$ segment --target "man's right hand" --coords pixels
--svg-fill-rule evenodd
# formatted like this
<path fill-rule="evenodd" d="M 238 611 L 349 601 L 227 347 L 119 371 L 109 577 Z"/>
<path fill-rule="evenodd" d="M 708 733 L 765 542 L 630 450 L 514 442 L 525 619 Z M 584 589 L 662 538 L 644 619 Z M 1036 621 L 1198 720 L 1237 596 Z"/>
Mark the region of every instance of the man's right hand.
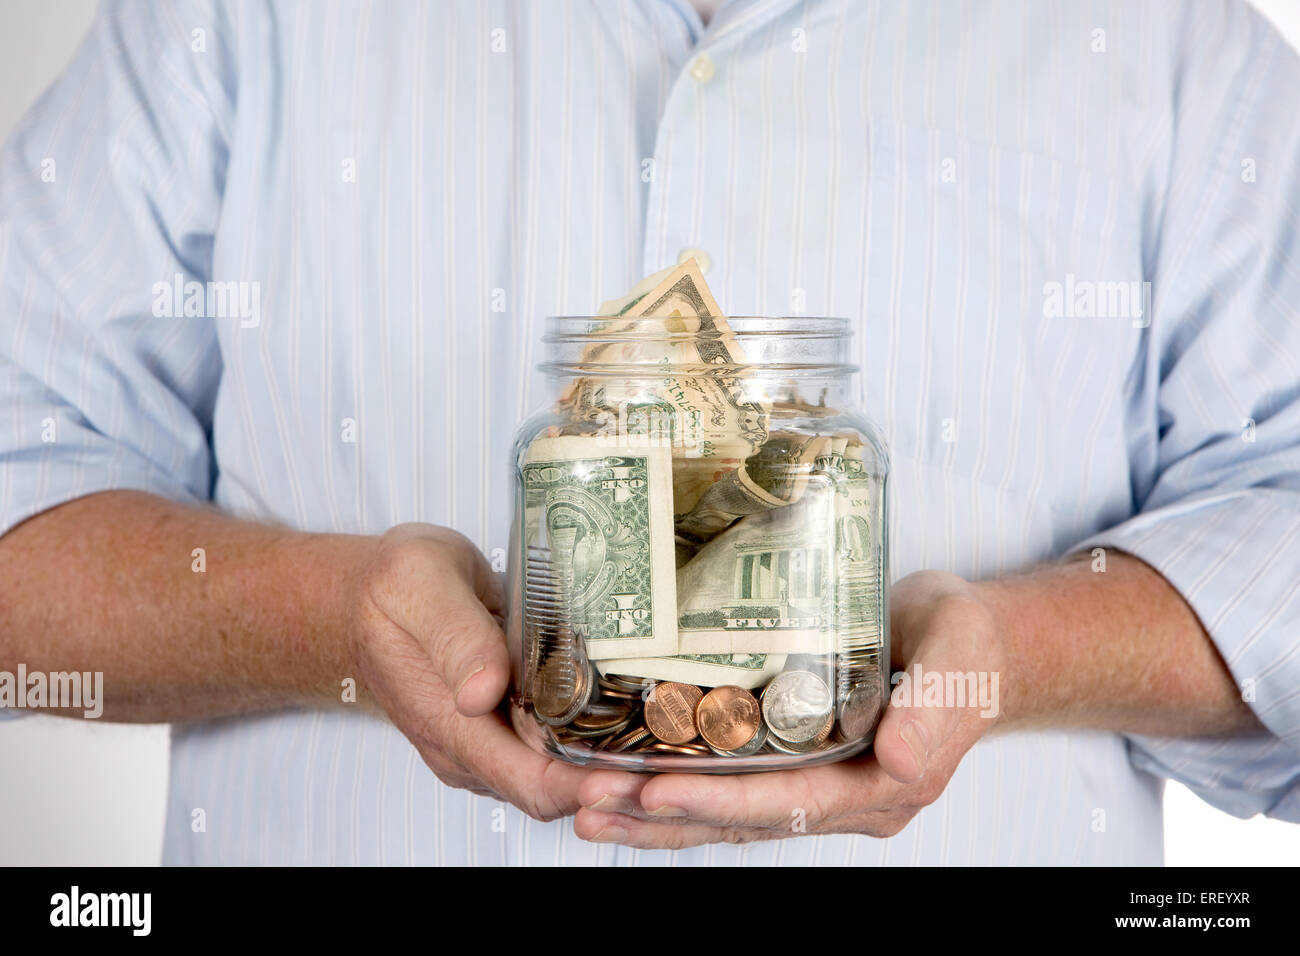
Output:
<path fill-rule="evenodd" d="M 124 489 L 93 494 L 45 511 L 0 537 L 0 669 L 104 671 L 104 718 L 111 721 L 176 722 L 293 707 L 340 707 L 340 681 L 356 678 L 358 704 L 386 713 L 444 783 L 507 800 L 539 820 L 576 813 L 578 786 L 589 772 L 537 754 L 520 740 L 498 708 L 509 682 L 508 656 L 500 623 L 502 588 L 484 558 L 467 539 L 453 531 L 422 524 L 401 525 L 380 537 L 345 534 L 312 534 L 250 521 Z"/>
<path fill-rule="evenodd" d="M 501 619 L 503 612 L 502 585 L 484 557 L 462 534 L 422 523 L 396 526 L 377 541 L 350 587 L 348 641 L 361 683 L 400 731 L 412 742 L 430 768 L 445 784 L 508 801 L 540 821 L 571 815 L 578 809 L 577 789 L 589 772 L 541 755 L 522 743 L 498 707 L 509 686 L 510 668 Z"/>

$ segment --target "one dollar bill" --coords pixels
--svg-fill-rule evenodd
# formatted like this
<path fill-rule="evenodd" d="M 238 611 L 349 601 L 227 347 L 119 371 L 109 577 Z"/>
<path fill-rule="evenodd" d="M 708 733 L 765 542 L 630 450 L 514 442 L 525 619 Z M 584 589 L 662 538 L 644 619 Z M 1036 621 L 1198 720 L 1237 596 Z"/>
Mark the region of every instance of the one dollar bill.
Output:
<path fill-rule="evenodd" d="M 670 450 L 663 447 L 628 447 L 605 437 L 564 437 L 534 439 L 527 453 L 523 470 L 525 546 L 531 554 L 546 554 L 549 567 L 546 579 L 528 599 L 537 606 L 553 606 L 561 625 L 583 640 L 587 656 L 593 660 L 671 655 L 677 653 L 675 567 Z"/>

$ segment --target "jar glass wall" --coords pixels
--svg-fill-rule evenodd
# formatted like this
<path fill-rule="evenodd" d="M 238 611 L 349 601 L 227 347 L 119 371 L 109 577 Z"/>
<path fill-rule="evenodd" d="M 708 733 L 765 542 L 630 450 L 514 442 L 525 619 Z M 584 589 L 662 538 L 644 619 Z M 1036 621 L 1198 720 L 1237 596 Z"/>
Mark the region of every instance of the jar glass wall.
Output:
<path fill-rule="evenodd" d="M 556 317 L 548 320 L 544 365 L 554 399 L 518 430 L 514 452 L 516 501 L 511 550 L 508 633 L 514 666 L 513 721 L 520 735 L 538 749 L 579 765 L 650 771 L 735 772 L 778 769 L 843 759 L 867 748 L 888 692 L 887 529 L 888 455 L 877 431 L 850 399 L 855 368 L 846 362 L 849 328 L 843 318 L 706 317 Z"/>

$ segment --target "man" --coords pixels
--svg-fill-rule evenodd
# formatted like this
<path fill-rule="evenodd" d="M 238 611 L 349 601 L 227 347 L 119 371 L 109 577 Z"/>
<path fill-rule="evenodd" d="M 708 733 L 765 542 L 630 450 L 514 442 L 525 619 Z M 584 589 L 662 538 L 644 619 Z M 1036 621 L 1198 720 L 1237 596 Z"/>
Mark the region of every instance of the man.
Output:
<path fill-rule="evenodd" d="M 1076 4 L 728 1 L 704 24 L 685 0 L 565 4 L 109 4 L 66 74 L 17 131 L 0 167 L 0 394 L 10 413 L 0 441 L 0 651 L 10 668 L 104 670 L 108 718 L 175 722 L 165 858 L 174 863 L 1160 862 L 1160 777 L 1177 778 L 1226 811 L 1300 820 L 1300 558 L 1299 126 L 1286 95 L 1300 79 L 1296 56 L 1241 3 Z M 884 715 L 872 757 L 811 771 L 729 778 L 588 773 L 528 751 L 498 715 L 508 667 L 498 624 L 510 502 L 508 449 L 517 420 L 544 397 L 536 344 L 544 315 L 582 313 L 665 265 L 694 254 L 729 312 L 854 316 L 866 402 L 891 440 L 894 667 L 999 676 L 996 709 L 900 700 Z"/>

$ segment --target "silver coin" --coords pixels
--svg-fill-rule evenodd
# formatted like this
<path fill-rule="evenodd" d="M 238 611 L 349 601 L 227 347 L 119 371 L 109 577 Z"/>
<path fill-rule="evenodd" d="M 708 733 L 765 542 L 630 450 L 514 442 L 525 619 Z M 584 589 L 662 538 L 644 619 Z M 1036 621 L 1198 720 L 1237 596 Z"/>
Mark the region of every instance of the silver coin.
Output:
<path fill-rule="evenodd" d="M 839 710 L 839 720 L 836 732 L 837 739 L 847 742 L 857 741 L 866 737 L 875 726 L 882 708 L 882 695 L 877 681 L 869 681 L 854 685 L 843 700 Z"/>
<path fill-rule="evenodd" d="M 833 714 L 833 698 L 825 681 L 809 671 L 785 671 L 772 679 L 761 695 L 762 713 L 767 726 L 773 735 L 789 743 L 797 745 L 824 738 L 830 731 L 829 721 Z"/>
<path fill-rule="evenodd" d="M 833 715 L 828 714 L 825 724 L 816 736 L 807 741 L 797 743 L 784 740 L 780 738 L 774 733 L 769 733 L 766 743 L 774 750 L 778 752 L 793 755 L 805 755 L 824 748 L 827 743 L 834 725 L 834 719 Z"/>

